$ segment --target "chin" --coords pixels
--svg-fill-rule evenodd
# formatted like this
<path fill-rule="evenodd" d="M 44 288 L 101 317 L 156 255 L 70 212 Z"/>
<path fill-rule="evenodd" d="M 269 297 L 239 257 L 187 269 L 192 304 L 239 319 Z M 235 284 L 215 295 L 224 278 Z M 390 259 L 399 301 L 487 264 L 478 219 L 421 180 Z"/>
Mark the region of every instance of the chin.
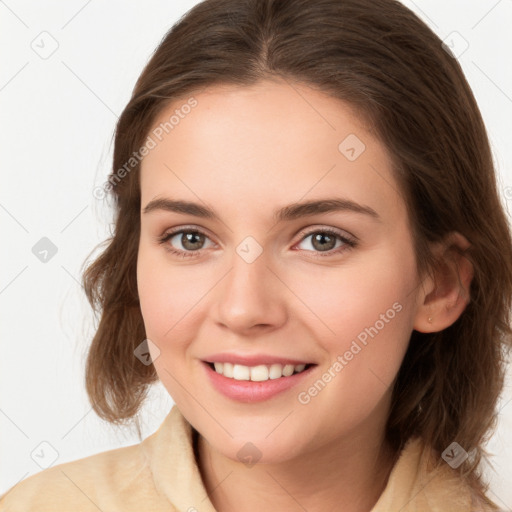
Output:
<path fill-rule="evenodd" d="M 302 432 L 284 428 L 283 424 L 275 428 L 280 423 L 275 421 L 261 422 L 259 427 L 247 428 L 245 422 L 232 425 L 225 423 L 225 427 L 232 436 L 228 436 L 224 431 L 220 436 L 218 429 L 199 430 L 203 436 L 214 450 L 232 460 L 244 463 L 248 460 L 253 462 L 271 464 L 285 462 L 293 459 L 306 449 L 306 440 Z"/>
<path fill-rule="evenodd" d="M 212 445 L 214 449 L 226 457 L 236 462 L 244 463 L 247 467 L 251 467 L 255 464 L 274 464 L 283 463 L 291 460 L 299 454 L 300 447 L 295 443 L 289 439 L 277 440 L 277 442 L 271 442 L 262 435 L 260 439 L 254 438 L 253 441 L 248 440 L 238 441 L 236 439 L 231 441 L 227 447 L 226 444 L 216 446 Z"/>

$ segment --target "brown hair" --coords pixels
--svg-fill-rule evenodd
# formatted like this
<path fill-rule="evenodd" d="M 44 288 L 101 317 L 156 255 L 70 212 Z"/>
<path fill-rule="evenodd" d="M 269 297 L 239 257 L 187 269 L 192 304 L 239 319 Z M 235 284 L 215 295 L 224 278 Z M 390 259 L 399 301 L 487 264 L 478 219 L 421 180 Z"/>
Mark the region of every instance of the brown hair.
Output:
<path fill-rule="evenodd" d="M 144 69 L 116 126 L 113 167 L 109 180 L 115 203 L 115 230 L 104 251 L 84 272 L 83 281 L 89 302 L 101 316 L 87 359 L 86 388 L 96 413 L 113 424 L 136 416 L 150 385 L 158 379 L 153 365 L 143 365 L 133 352 L 146 336 L 137 293 L 136 266 L 140 227 L 140 161 L 130 158 L 143 144 L 157 115 L 172 102 L 212 85 L 227 84 L 247 86 L 265 79 L 282 79 L 308 85 L 350 104 L 370 125 L 394 158 L 394 169 L 408 207 L 420 273 L 431 272 L 436 265 L 428 245 L 457 230 L 472 244 L 465 254 L 475 267 L 468 305 L 457 321 L 442 332 L 427 334 L 414 331 L 394 386 L 386 435 L 397 450 L 412 436 L 419 436 L 439 454 L 455 440 L 471 455 L 459 469 L 481 496 L 487 491 L 477 467 L 485 451 L 483 446 L 497 422 L 496 404 L 503 386 L 506 349 L 510 348 L 510 309 L 512 293 L 512 241 L 504 210 L 499 198 L 487 134 L 478 106 L 457 60 L 416 14 L 394 0 L 205 0 L 193 8 L 171 28 Z"/>

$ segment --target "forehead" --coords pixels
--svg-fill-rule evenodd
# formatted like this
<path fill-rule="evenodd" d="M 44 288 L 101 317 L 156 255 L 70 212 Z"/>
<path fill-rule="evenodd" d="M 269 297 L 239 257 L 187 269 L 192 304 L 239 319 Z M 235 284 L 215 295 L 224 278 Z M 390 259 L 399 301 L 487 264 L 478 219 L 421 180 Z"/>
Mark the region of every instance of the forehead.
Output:
<path fill-rule="evenodd" d="M 155 145 L 141 163 L 141 192 L 143 205 L 156 197 L 176 197 L 194 201 L 203 200 L 234 215 L 247 212 L 250 206 L 270 211 L 269 204 L 278 206 L 304 199 L 312 199 L 336 195 L 367 204 L 396 216 L 403 213 L 403 206 L 386 149 L 348 104 L 304 85 L 265 81 L 249 87 L 223 85 L 209 88 L 199 93 L 175 101 L 160 113 L 148 134 Z"/>

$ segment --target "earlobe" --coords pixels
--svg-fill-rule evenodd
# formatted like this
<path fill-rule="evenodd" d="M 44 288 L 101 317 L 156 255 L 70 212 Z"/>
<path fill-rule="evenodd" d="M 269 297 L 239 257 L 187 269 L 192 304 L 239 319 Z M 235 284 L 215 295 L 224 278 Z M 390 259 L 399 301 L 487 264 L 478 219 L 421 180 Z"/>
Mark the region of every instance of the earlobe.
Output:
<path fill-rule="evenodd" d="M 429 287 L 422 286 L 419 305 L 413 326 L 416 331 L 427 333 L 441 331 L 451 325 L 460 317 L 470 300 L 470 287 L 474 272 L 473 266 L 466 253 L 470 245 L 466 238 L 457 232 L 452 232 L 435 251 L 439 263 L 434 272 L 434 279 L 429 279 Z"/>

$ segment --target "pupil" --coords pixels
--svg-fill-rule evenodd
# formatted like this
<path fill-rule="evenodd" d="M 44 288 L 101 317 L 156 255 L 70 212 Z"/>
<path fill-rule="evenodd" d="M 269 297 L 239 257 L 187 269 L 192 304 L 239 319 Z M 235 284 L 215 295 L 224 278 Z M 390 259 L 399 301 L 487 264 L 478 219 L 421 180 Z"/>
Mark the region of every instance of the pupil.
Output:
<path fill-rule="evenodd" d="M 200 242 L 200 240 L 195 242 L 193 241 L 194 237 L 199 237 L 203 236 L 199 233 L 189 233 L 184 235 L 185 237 L 185 242 L 183 243 L 184 247 L 188 247 L 190 249 L 196 249 L 198 248 L 194 245 Z"/>
<path fill-rule="evenodd" d="M 315 245 L 315 243 L 322 241 L 320 240 L 328 239 L 327 243 L 319 243 L 318 249 L 319 248 L 325 250 L 332 248 L 333 247 L 327 247 L 326 249 L 326 245 L 329 245 L 329 240 L 331 243 L 334 241 L 334 237 L 331 236 L 331 235 L 319 233 L 313 239 L 313 245 Z"/>

